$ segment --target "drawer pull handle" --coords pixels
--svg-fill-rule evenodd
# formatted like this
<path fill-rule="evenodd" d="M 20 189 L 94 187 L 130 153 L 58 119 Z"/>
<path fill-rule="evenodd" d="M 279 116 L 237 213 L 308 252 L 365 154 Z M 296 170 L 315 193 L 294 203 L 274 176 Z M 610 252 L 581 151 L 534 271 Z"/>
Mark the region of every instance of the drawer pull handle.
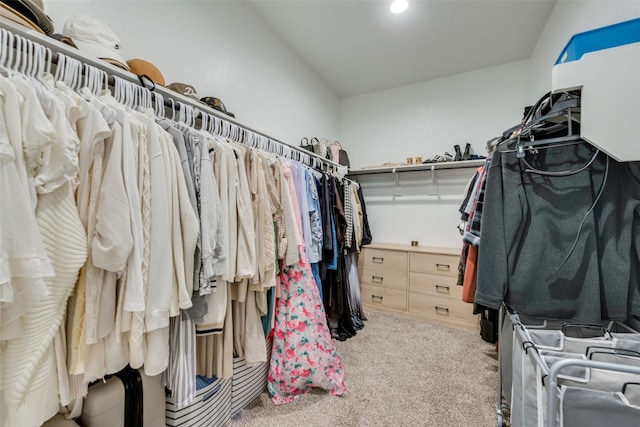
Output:
<path fill-rule="evenodd" d="M 443 264 L 437 263 L 436 265 L 436 269 L 439 271 L 450 271 L 450 265 L 448 264 Z"/>
<path fill-rule="evenodd" d="M 436 291 L 445 290 L 447 292 L 449 292 L 450 288 L 449 286 L 439 285 L 435 285 Z"/>
<path fill-rule="evenodd" d="M 383 277 L 381 276 L 372 276 L 372 281 L 378 283 L 382 283 L 383 281 Z"/>
<path fill-rule="evenodd" d="M 449 309 L 447 308 L 436 306 L 435 307 L 436 312 L 441 311 L 448 313 L 449 311 Z"/>
<path fill-rule="evenodd" d="M 373 302 L 382 303 L 383 300 L 383 296 L 373 295 L 371 295 L 371 298 Z"/>
<path fill-rule="evenodd" d="M 373 256 L 372 258 L 372 262 L 382 264 L 384 261 L 384 257 L 379 257 Z"/>

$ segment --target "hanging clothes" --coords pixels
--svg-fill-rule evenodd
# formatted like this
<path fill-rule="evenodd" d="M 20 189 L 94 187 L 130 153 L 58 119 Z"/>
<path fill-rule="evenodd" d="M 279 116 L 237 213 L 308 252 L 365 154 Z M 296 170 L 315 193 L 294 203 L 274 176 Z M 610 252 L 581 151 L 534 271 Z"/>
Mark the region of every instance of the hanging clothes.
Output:
<path fill-rule="evenodd" d="M 342 395 L 347 391 L 344 382 L 344 371 L 330 334 L 324 309 L 304 251 L 302 236 L 302 221 L 300 215 L 296 210 L 298 206 L 293 174 L 286 164 L 281 163 L 284 178 L 282 193 L 290 195 L 292 209 L 296 220 L 295 239 L 288 244 L 296 243 L 299 251 L 299 260 L 293 265 L 283 265 L 280 276 L 281 294 L 277 304 L 276 321 L 273 338 L 273 345 L 268 380 L 268 389 L 275 404 L 287 403 L 306 393 L 313 387 L 319 387 L 328 390 L 335 395 Z"/>
<path fill-rule="evenodd" d="M 577 145 L 549 147 L 534 155 L 527 152 L 524 159 L 518 159 L 514 153 L 495 153 L 489 171 L 481 227 L 482 244 L 479 250 L 475 303 L 497 310 L 503 301 L 519 313 L 547 319 L 558 319 L 597 324 L 603 319 L 624 320 L 631 316 L 640 316 L 640 281 L 637 277 L 638 265 L 637 219 L 640 205 L 640 169 L 637 162 L 619 163 L 602 153 L 596 153 L 586 142 Z"/>
<path fill-rule="evenodd" d="M 20 336 L 3 335 L 2 339 L 8 339 L 0 349 L 0 389 L 3 425 L 38 426 L 56 413 L 60 403 L 58 396 L 59 377 L 56 368 L 64 354 L 57 350 L 55 345 L 64 317 L 67 300 L 71 293 L 80 269 L 87 256 L 86 235 L 75 206 L 72 184 L 75 173 L 67 173 L 78 169 L 77 152 L 79 141 L 66 119 L 65 105 L 50 93 L 40 92 L 41 100 L 25 80 L 4 80 L 3 92 L 7 93 L 7 85 L 14 84 L 23 97 L 22 107 L 31 109 L 28 114 L 21 113 L 22 121 L 12 123 L 13 127 L 20 123 L 40 132 L 41 138 L 15 141 L 25 153 L 24 161 L 37 197 L 35 212 L 36 226 L 24 234 L 26 245 L 33 241 L 27 237 L 39 231 L 48 260 L 44 265 L 51 265 L 55 273 L 46 282 L 46 295 L 30 301 L 31 306 L 14 322 L 19 322 Z M 0 138 L 4 170 L 16 172 L 15 161 L 21 158 L 10 146 L 4 112 L 8 109 L 5 103 L 0 123 Z M 13 263 L 9 269 L 9 260 L 20 253 L 12 250 L 8 259 L 3 259 L 2 271 L 17 277 L 26 277 L 19 267 L 28 267 L 28 263 Z M 37 159 L 53 158 L 58 162 L 56 168 Z M 30 277 L 37 278 L 42 268 L 35 265 Z M 27 218 L 33 218 L 33 206 L 23 210 Z M 9 230 L 2 221 L 3 236 Z M 23 296 L 16 292 L 13 301 L 19 304 L 17 297 Z M 21 283 L 14 279 L 1 284 Z M 40 102 L 47 104 L 46 111 L 42 109 Z M 34 121 L 29 125 L 24 124 L 26 119 Z M 12 165 L 4 162 L 12 158 Z M 16 202 L 25 199 L 17 197 Z M 19 180 L 15 173 L 14 180 Z M 3 249 L 7 247 L 3 241 Z"/>
<path fill-rule="evenodd" d="M 282 366 L 271 374 L 287 382 L 271 386 L 274 402 L 285 403 L 306 392 L 310 386 L 325 388 L 338 396 L 345 393 L 343 369 L 330 334 L 322 292 L 327 271 L 342 285 L 328 295 L 339 307 L 339 323 L 354 333 L 362 314 L 355 283 L 353 257 L 342 252 L 346 233 L 353 251 L 359 250 L 364 232 L 361 202 L 354 187 L 341 185 L 339 179 L 278 156 L 229 140 L 247 137 L 204 123 L 199 131 L 189 124 L 155 116 L 161 113 L 122 99 L 126 82 L 116 79 L 115 95 L 89 88 L 69 87 L 45 73 L 34 87 L 17 73 L 8 78 L 0 74 L 0 185 L 10 196 L 11 209 L 0 212 L 0 263 L 1 406 L 11 409 L 5 416 L 11 425 L 39 426 L 60 408 L 70 417 L 78 417 L 90 382 L 123 369 L 127 364 L 150 375 L 162 374 L 169 400 L 179 409 L 194 403 L 197 376 L 232 378 L 234 356 L 243 357 L 249 366 L 270 362 Z M 302 372 L 292 359 L 267 358 L 266 336 L 275 336 L 274 344 L 303 364 Z M 222 129 L 226 136 L 211 134 Z"/>

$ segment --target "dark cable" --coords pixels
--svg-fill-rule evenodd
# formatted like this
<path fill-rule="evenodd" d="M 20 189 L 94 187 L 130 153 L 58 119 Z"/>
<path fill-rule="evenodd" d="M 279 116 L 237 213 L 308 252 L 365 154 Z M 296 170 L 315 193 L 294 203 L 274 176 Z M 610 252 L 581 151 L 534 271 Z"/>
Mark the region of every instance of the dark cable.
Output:
<path fill-rule="evenodd" d="M 537 169 L 530 165 L 523 156 L 521 159 L 527 167 L 524 172 L 535 173 L 540 175 L 553 176 L 567 176 L 571 175 L 576 174 L 586 169 L 594 162 L 600 151 L 599 149 L 596 149 L 594 154 L 591 158 L 586 164 L 579 168 L 575 170 L 567 171 L 545 171 Z"/>
<path fill-rule="evenodd" d="M 608 175 L 609 169 L 609 156 L 606 156 L 605 172 L 602 185 L 594 201 L 591 206 L 586 213 L 582 220 L 577 233 L 576 237 L 570 250 L 561 263 L 549 276 L 546 280 L 550 280 L 552 276 L 558 272 L 558 271 L 568 260 L 577 246 L 582 229 L 587 218 L 591 213 L 595 207 L 601 196 L 605 187 Z"/>

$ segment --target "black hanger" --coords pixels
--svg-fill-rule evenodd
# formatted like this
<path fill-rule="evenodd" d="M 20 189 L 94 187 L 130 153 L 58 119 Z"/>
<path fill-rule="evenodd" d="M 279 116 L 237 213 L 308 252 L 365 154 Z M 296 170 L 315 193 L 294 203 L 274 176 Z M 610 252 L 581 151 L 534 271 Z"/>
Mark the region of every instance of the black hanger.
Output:
<path fill-rule="evenodd" d="M 584 142 L 579 134 L 580 112 L 580 97 L 578 92 L 564 92 L 556 94 L 546 93 L 525 115 L 521 124 L 513 127 L 503 133 L 504 140 L 497 144 L 499 152 L 516 152 L 518 158 L 525 158 L 525 150 L 540 149 Z M 513 149 L 503 148 L 514 145 Z"/>

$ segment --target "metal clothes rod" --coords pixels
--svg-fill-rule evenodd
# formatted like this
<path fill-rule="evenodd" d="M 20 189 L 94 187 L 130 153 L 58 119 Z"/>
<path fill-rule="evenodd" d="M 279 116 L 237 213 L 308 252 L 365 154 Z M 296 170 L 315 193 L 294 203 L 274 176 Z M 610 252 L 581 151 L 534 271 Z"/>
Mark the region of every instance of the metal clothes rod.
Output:
<path fill-rule="evenodd" d="M 94 57 L 89 56 L 72 47 L 22 26 L 0 16 L 0 28 L 4 28 L 14 34 L 50 49 L 52 53 L 52 61 L 57 57 L 56 53 L 61 53 L 66 56 L 77 60 L 107 73 L 109 83 L 113 84 L 113 75 L 141 86 L 138 76 L 123 69 Z M 204 104 L 165 88 L 157 84 L 151 93 L 157 92 L 163 97 L 165 106 L 170 107 L 169 99 L 174 100 L 176 111 L 179 107 L 180 103 L 189 106 L 237 126 L 242 130 L 254 133 L 276 143 L 320 161 L 337 172 L 345 169 L 345 167 L 317 154 L 279 140 L 243 124 L 237 120 Z"/>

